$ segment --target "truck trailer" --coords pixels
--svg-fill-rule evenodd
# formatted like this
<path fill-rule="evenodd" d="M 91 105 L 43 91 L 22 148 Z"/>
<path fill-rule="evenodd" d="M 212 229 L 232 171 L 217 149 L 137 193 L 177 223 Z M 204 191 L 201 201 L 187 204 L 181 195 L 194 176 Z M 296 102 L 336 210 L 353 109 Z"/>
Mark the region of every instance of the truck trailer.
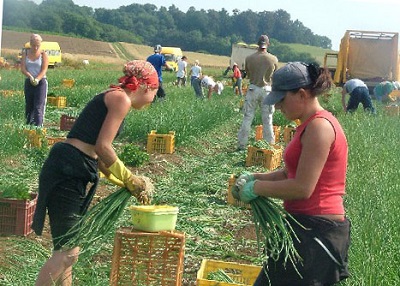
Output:
<path fill-rule="evenodd" d="M 399 66 L 398 33 L 394 32 L 364 31 L 356 30 L 347 30 L 344 36 L 341 40 L 340 49 L 338 53 L 326 53 L 324 61 L 324 66 L 328 68 L 332 73 L 335 84 L 342 86 L 348 79 L 357 78 L 363 80 L 367 85 L 371 91 L 379 82 L 386 81 L 399 81 Z"/>

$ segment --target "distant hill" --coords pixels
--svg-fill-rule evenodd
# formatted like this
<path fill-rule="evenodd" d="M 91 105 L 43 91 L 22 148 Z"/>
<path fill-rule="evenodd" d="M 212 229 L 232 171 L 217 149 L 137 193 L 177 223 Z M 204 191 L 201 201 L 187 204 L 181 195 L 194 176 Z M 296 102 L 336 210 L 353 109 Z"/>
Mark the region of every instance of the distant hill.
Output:
<path fill-rule="evenodd" d="M 59 43 L 65 57 L 71 57 L 80 60 L 84 59 L 95 60 L 106 62 L 123 62 L 127 59 L 146 59 L 153 51 L 152 47 L 143 45 L 124 43 L 110 43 L 86 39 L 57 35 L 40 34 L 44 41 L 55 41 Z M 2 53 L 11 54 L 17 54 L 29 39 L 31 33 L 23 32 L 19 32 L 7 30 L 3 30 L 2 39 Z M 225 56 L 219 56 L 193 52 L 187 52 L 183 51 L 188 58 L 189 63 L 193 63 L 195 60 L 199 60 L 202 66 L 219 67 L 227 67 L 229 64 L 229 57 Z M 322 63 L 325 52 L 332 51 L 312 46 L 308 46 L 300 44 L 286 44 L 295 51 L 309 53 Z"/>

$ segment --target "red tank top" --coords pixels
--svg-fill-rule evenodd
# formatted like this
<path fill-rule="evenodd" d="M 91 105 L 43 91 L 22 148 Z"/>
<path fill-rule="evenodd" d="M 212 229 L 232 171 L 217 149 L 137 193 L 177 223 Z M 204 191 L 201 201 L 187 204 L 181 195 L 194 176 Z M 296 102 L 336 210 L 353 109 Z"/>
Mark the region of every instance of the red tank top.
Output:
<path fill-rule="evenodd" d="M 309 199 L 299 200 L 288 200 L 284 201 L 284 207 L 290 213 L 294 214 L 317 215 L 340 214 L 344 214 L 343 197 L 345 193 L 345 186 L 347 165 L 348 149 L 347 141 L 344 132 L 337 119 L 329 111 L 322 110 L 312 116 L 302 124 L 296 128 L 296 132 L 293 138 L 286 148 L 284 154 L 284 159 L 288 174 L 288 178 L 295 178 L 298 163 L 302 150 L 301 137 L 309 122 L 316 118 L 324 118 L 330 122 L 335 132 L 335 140 L 332 145 L 326 162 L 314 191 Z"/>

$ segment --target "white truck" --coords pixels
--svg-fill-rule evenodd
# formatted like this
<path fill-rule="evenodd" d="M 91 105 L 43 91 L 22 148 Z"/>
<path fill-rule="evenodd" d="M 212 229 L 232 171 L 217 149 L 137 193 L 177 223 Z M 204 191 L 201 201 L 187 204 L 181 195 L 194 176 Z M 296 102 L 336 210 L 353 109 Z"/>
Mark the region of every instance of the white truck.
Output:
<path fill-rule="evenodd" d="M 230 68 L 232 68 L 234 63 L 238 63 L 237 64 L 239 68 L 242 72 L 242 74 L 245 69 L 245 58 L 250 55 L 256 52 L 258 48 L 258 45 L 254 44 L 249 44 L 251 45 L 241 42 L 232 45 L 232 51 L 230 61 Z"/>

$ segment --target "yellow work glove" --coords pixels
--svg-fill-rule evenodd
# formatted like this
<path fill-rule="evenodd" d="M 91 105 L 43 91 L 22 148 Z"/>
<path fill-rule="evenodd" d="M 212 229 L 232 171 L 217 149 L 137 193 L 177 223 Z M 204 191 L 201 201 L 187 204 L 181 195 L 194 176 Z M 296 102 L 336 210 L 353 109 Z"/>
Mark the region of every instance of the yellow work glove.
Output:
<path fill-rule="evenodd" d="M 106 176 L 105 176 L 107 180 L 115 185 L 119 186 L 120 187 L 125 187 L 125 185 L 122 181 L 118 179 L 112 174 L 111 173 L 108 177 Z"/>
<path fill-rule="evenodd" d="M 115 178 L 119 180 L 126 186 L 126 181 L 127 183 L 132 175 L 131 171 L 127 168 L 126 167 L 122 161 L 118 158 L 117 159 L 108 169 Z"/>
<path fill-rule="evenodd" d="M 132 175 L 129 181 L 125 184 L 127 189 L 131 192 L 132 195 L 137 199 L 139 203 L 147 205 L 148 204 L 150 204 L 152 199 L 154 190 L 154 186 L 149 178 L 144 176 L 138 176 Z"/>
<path fill-rule="evenodd" d="M 110 178 L 112 174 L 116 179 L 121 181 L 126 188 L 130 191 L 133 196 L 135 196 L 139 203 L 146 204 L 150 204 L 151 200 L 154 189 L 154 187 L 149 178 L 143 176 L 139 176 L 133 175 L 130 171 L 118 157 L 117 159 L 108 169 L 111 173 Z"/>

